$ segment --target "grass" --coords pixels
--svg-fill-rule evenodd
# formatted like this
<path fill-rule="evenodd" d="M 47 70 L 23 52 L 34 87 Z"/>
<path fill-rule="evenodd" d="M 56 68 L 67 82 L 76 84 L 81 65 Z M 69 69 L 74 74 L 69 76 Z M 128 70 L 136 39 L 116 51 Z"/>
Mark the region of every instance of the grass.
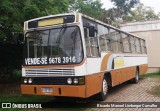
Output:
<path fill-rule="evenodd" d="M 156 78 L 160 78 L 160 73 L 147 73 L 149 74 L 144 74 L 139 77 L 145 77 Z"/>
<path fill-rule="evenodd" d="M 52 100 L 55 99 L 50 97 L 44 96 L 26 96 L 22 95 L 24 96 L 20 95 L 1 95 L 0 97 L 0 101 L 3 102 L 43 102 L 41 101 L 46 102 L 50 100 Z"/>

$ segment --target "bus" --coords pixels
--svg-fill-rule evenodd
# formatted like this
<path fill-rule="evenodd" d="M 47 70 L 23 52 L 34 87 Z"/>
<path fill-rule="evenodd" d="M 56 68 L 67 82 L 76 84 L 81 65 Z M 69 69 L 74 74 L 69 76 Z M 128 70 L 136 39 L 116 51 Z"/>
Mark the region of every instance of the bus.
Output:
<path fill-rule="evenodd" d="M 135 83 L 137 83 L 139 79 L 140 74 L 146 73 L 147 69 L 147 53 L 146 49 L 145 40 L 100 21 L 80 13 L 68 13 L 66 14 L 60 14 L 47 16 L 34 19 L 24 22 L 24 56 L 22 68 L 22 76 L 21 93 L 31 95 L 38 95 L 53 96 L 57 97 L 61 96 L 66 97 L 70 97 L 87 98 L 96 95 L 99 100 L 105 100 L 107 96 L 108 91 L 108 87 L 113 87 L 122 83 L 130 80 Z"/>

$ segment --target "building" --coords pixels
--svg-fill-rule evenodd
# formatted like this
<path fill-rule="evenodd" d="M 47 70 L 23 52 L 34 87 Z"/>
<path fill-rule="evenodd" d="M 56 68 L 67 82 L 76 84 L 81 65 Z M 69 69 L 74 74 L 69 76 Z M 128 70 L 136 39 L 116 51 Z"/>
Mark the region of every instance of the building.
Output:
<path fill-rule="evenodd" d="M 160 68 L 160 20 L 155 20 L 153 21 L 148 21 L 138 22 L 134 22 L 123 24 L 121 24 L 121 30 L 123 30 L 129 32 L 142 38 L 146 40 L 147 51 L 148 55 L 148 64 L 149 70 L 148 68 L 148 73 L 154 72 L 158 72 Z"/>

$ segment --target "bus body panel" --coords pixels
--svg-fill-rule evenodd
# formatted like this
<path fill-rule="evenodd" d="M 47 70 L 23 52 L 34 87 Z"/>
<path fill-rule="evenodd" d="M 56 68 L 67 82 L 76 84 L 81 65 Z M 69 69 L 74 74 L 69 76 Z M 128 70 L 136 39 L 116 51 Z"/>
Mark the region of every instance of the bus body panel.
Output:
<path fill-rule="evenodd" d="M 85 93 L 85 85 L 78 86 L 74 86 L 60 85 L 21 85 L 21 92 L 22 94 L 37 95 L 53 96 L 62 96 L 71 97 L 75 97 L 86 98 Z M 43 92 L 43 88 L 51 88 L 54 90 L 52 91 L 54 92 L 50 93 Z"/>
<path fill-rule="evenodd" d="M 111 75 L 111 82 L 112 80 L 111 86 L 115 86 L 120 84 L 133 78 L 136 76 L 136 71 L 138 67 L 139 69 L 139 73 L 142 74 L 146 73 L 147 69 L 147 56 L 145 55 L 140 55 L 120 54 L 114 54 L 108 53 L 102 58 L 104 59 L 89 58 L 87 62 L 87 74 L 89 75 L 93 75 L 99 72 L 100 72 L 104 73 L 102 75 L 106 73 L 110 73 Z"/>

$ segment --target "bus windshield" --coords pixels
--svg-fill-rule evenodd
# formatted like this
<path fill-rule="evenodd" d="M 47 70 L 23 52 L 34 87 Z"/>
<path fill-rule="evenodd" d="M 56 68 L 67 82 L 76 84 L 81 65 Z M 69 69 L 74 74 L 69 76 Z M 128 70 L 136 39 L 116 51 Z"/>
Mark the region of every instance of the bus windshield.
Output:
<path fill-rule="evenodd" d="M 24 61 L 24 65 L 32 65 L 57 64 L 64 64 L 75 63 L 79 63 L 82 61 L 83 57 L 82 43 L 81 38 L 80 31 L 79 27 L 75 26 L 69 27 L 64 26 L 66 27 L 57 28 L 46 30 L 39 31 L 34 31 L 26 33 L 25 46 L 25 52 L 24 57 L 25 57 Z"/>

